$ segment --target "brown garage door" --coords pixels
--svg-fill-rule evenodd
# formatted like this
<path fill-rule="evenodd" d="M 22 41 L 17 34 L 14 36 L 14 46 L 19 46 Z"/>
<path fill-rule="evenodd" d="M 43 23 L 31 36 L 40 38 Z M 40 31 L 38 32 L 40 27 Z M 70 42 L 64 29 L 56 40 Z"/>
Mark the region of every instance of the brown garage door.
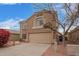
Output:
<path fill-rule="evenodd" d="M 51 43 L 52 36 L 51 33 L 38 33 L 34 34 L 29 34 L 29 38 L 30 42 L 35 43 Z M 53 41 L 52 40 L 52 42 L 53 42 Z"/>

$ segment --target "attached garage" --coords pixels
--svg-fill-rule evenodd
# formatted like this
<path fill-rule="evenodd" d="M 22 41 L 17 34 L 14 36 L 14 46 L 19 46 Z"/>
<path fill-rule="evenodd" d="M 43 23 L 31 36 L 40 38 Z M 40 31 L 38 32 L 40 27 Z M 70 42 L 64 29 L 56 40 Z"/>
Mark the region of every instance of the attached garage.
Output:
<path fill-rule="evenodd" d="M 52 42 L 53 43 L 52 37 L 52 33 L 31 33 L 33 34 L 29 34 L 29 41 L 32 43 L 51 43 Z"/>

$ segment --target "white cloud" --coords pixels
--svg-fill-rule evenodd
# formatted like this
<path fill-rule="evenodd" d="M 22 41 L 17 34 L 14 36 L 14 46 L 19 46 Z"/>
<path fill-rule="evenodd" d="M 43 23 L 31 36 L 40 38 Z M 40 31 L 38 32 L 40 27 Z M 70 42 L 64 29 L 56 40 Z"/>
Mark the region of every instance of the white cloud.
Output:
<path fill-rule="evenodd" d="M 5 29 L 10 29 L 15 30 L 19 30 L 20 26 L 19 28 L 19 22 L 23 20 L 24 19 L 15 19 L 17 20 L 11 19 L 9 19 L 3 22 L 0 22 L 0 28 Z"/>
<path fill-rule="evenodd" d="M 0 4 L 5 5 L 15 5 L 17 3 L 0 3 Z"/>

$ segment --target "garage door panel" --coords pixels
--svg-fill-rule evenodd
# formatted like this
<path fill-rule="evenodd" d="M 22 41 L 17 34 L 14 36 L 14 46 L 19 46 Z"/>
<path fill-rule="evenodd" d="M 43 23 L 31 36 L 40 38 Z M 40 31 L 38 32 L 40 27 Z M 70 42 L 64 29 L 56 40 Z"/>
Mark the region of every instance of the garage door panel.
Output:
<path fill-rule="evenodd" d="M 29 38 L 30 42 L 37 43 L 51 43 L 52 36 L 51 33 L 40 33 L 36 34 L 29 34 Z"/>

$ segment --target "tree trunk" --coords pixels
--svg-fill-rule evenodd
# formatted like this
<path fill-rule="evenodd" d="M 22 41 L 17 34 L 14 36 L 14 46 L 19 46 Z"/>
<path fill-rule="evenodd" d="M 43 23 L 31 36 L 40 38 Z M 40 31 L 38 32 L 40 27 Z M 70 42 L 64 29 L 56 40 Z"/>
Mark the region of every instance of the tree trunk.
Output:
<path fill-rule="evenodd" d="M 63 35 L 63 45 L 66 46 L 67 45 L 67 41 L 68 37 L 65 35 Z"/>

